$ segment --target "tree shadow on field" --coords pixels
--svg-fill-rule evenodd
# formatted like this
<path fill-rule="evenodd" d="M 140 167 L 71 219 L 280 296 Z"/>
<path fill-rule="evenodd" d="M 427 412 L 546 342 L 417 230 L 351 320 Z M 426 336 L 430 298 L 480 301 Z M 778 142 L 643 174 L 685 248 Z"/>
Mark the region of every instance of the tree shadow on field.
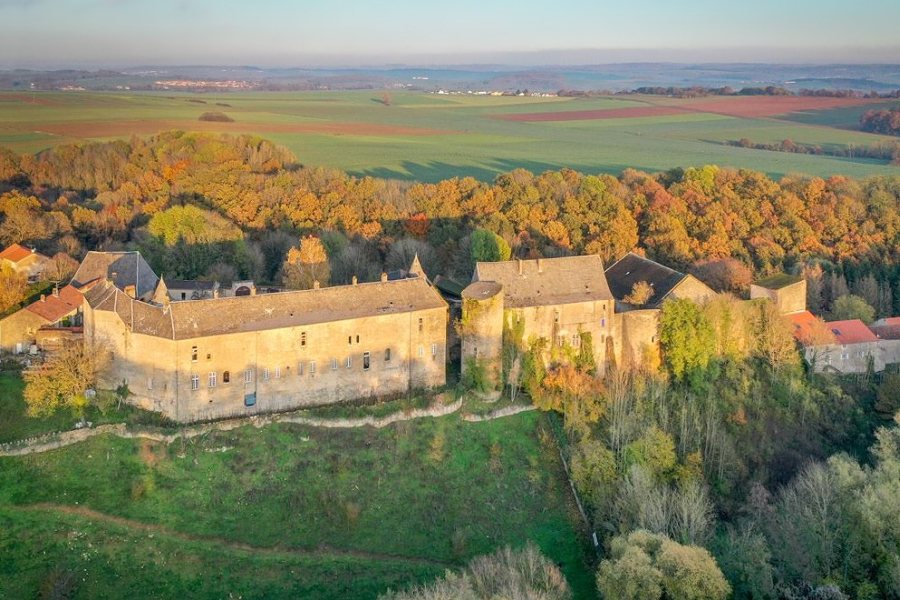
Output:
<path fill-rule="evenodd" d="M 359 177 L 367 176 L 380 178 L 429 183 L 436 183 L 442 180 L 457 177 L 471 177 L 483 182 L 493 182 L 498 176 L 516 169 L 524 169 L 534 174 L 538 174 L 548 171 L 557 171 L 563 168 L 567 168 L 587 174 L 605 174 L 618 175 L 627 168 L 645 170 L 651 168 L 633 165 L 615 164 L 593 165 L 564 163 L 555 163 L 530 160 L 496 159 L 486 163 L 475 165 L 453 164 L 441 161 L 418 162 L 404 161 L 399 168 L 382 167 L 348 172 L 352 175 Z"/>

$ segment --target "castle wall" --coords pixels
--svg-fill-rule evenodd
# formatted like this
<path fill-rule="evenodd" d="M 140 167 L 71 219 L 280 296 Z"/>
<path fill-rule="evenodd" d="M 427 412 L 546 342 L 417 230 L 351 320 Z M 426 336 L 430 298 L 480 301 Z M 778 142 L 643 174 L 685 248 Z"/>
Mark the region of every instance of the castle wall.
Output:
<path fill-rule="evenodd" d="M 750 287 L 750 299 L 764 298 L 768 299 L 774 303 L 782 314 L 806 311 L 807 285 L 806 280 L 801 280 L 797 282 L 777 289 L 770 289 L 753 283 Z"/>
<path fill-rule="evenodd" d="M 126 382 L 132 394 L 130 402 L 147 409 L 159 411 L 176 420 L 184 422 L 294 408 L 405 392 L 409 389 L 442 386 L 445 382 L 447 308 L 436 308 L 409 313 L 373 316 L 359 319 L 195 338 L 177 341 L 130 332 L 114 312 L 85 310 L 85 340 L 102 344 L 112 352 L 113 360 L 101 383 L 110 388 Z"/>
<path fill-rule="evenodd" d="M 497 288 L 492 296 L 484 298 L 464 298 L 462 311 L 461 372 L 465 376 L 472 360 L 484 365 L 489 383 L 496 385 L 501 381 L 504 319 L 504 297 L 498 285 Z"/>
<path fill-rule="evenodd" d="M 604 374 L 608 360 L 614 360 L 619 339 L 614 320 L 614 300 L 606 300 L 558 305 L 527 307 L 506 309 L 512 318 L 524 319 L 524 333 L 523 337 L 526 342 L 531 338 L 545 338 L 551 346 L 562 347 L 567 344 L 575 348 L 580 346 L 580 333 L 590 333 L 591 337 L 598 374 Z"/>
<path fill-rule="evenodd" d="M 659 347 L 658 334 L 659 320 L 661 312 L 659 309 L 642 309 L 621 313 L 616 316 L 619 321 L 619 329 L 621 333 L 620 354 L 618 358 L 619 364 L 626 368 L 639 368 L 644 364 L 644 360 L 652 353 L 657 352 Z"/>

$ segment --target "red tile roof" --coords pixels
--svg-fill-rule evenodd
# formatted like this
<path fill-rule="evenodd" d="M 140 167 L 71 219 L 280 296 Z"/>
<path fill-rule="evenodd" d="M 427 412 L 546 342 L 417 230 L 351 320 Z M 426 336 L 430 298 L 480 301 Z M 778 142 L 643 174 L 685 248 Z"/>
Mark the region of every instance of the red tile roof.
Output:
<path fill-rule="evenodd" d="M 25 308 L 27 310 L 41 317 L 50 323 L 54 323 L 75 312 L 81 304 L 83 300 L 83 295 L 76 289 L 71 286 L 67 286 L 60 290 L 59 296 L 49 295 L 36 301 Z"/>
<path fill-rule="evenodd" d="M 13 244 L 0 252 L 0 259 L 5 259 L 15 263 L 17 263 L 32 254 L 32 250 L 19 244 Z"/>
<path fill-rule="evenodd" d="M 833 332 L 836 338 L 837 342 L 843 345 L 878 341 L 877 336 L 860 320 L 856 319 L 854 320 L 834 321 L 826 323 L 827 327 Z"/>
<path fill-rule="evenodd" d="M 792 323 L 794 327 L 793 334 L 796 340 L 802 343 L 807 343 L 810 338 L 817 319 L 812 313 L 807 310 L 802 312 L 792 313 L 787 316 L 788 320 Z"/>

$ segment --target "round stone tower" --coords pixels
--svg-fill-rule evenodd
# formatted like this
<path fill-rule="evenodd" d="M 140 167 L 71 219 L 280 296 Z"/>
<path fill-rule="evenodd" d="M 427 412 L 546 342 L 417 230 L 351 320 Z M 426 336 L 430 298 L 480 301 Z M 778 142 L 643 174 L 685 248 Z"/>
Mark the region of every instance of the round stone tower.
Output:
<path fill-rule="evenodd" d="M 504 302 L 503 287 L 499 283 L 488 281 L 477 281 L 466 287 L 462 293 L 462 317 L 460 323 L 461 353 L 461 370 L 464 377 L 474 364 L 484 367 L 487 381 L 492 387 L 498 387 L 501 379 L 502 361 L 502 343 L 504 316 Z"/>

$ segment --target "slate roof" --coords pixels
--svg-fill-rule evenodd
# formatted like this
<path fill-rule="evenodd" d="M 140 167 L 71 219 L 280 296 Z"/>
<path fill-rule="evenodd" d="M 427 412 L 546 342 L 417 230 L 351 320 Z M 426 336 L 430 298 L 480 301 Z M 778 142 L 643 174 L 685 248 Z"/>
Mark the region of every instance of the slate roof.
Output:
<path fill-rule="evenodd" d="M 85 257 L 72 279 L 72 284 L 80 287 L 97 280 L 113 279 L 114 284 L 121 289 L 134 285 L 138 297 L 151 293 L 155 290 L 158 278 L 151 268 L 139 253 L 135 251 L 125 252 L 104 252 L 90 251 Z"/>
<path fill-rule="evenodd" d="M 32 250 L 19 244 L 14 243 L 0 252 L 0 259 L 8 260 L 14 263 L 17 263 L 33 254 Z"/>
<path fill-rule="evenodd" d="M 75 288 L 70 285 L 60 289 L 59 296 L 49 295 L 30 304 L 25 309 L 35 314 L 50 323 L 54 323 L 75 312 L 81 306 L 83 298 L 82 294 Z"/>
<path fill-rule="evenodd" d="M 376 282 L 308 290 L 246 296 L 196 300 L 189 302 L 174 302 L 166 306 L 159 306 L 133 299 L 108 282 L 95 286 L 84 295 L 93 309 L 116 312 L 128 328 L 137 333 L 171 339 L 185 339 L 241 332 L 266 330 L 391 314 L 399 314 L 448 306 L 438 293 L 422 278 L 417 277 L 390 282 Z"/>
<path fill-rule="evenodd" d="M 658 306 L 664 299 L 687 275 L 656 262 L 633 253 L 629 253 L 606 269 L 606 277 L 615 300 L 621 301 L 632 292 L 634 284 L 641 281 L 645 281 L 653 287 L 654 293 L 644 305 L 648 307 Z"/>
<path fill-rule="evenodd" d="M 612 295 L 604 274 L 602 260 L 595 255 L 498 262 L 477 262 L 472 282 L 495 282 L 503 286 L 505 307 L 510 308 L 566 304 L 590 301 L 613 300 Z"/>
<path fill-rule="evenodd" d="M 877 336 L 858 318 L 853 320 L 849 320 L 826 322 L 827 329 L 830 329 L 835 336 L 837 342 L 843 345 L 850 344 L 870 342 L 878 342 Z"/>
<path fill-rule="evenodd" d="M 890 317 L 876 320 L 869 328 L 881 339 L 889 339 L 893 340 L 900 339 L 900 317 Z"/>

